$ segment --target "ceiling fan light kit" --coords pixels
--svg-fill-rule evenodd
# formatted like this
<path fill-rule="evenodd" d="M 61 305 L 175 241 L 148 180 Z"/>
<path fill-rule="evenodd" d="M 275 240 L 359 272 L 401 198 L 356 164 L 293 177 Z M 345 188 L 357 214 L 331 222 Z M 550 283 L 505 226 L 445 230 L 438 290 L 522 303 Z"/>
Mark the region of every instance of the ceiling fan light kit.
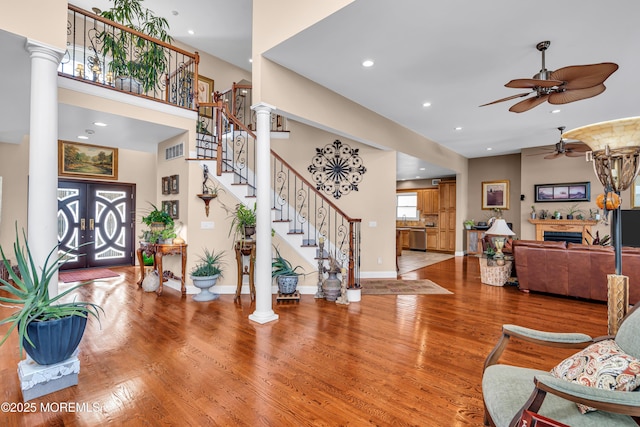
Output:
<path fill-rule="evenodd" d="M 610 62 L 595 64 L 567 66 L 554 71 L 547 70 L 545 63 L 545 52 L 550 45 L 550 41 L 543 41 L 536 45 L 537 50 L 541 52 L 542 58 L 542 69 L 531 78 L 517 79 L 512 80 L 504 86 L 511 88 L 529 89 L 533 91 L 512 95 L 480 106 L 485 106 L 531 95 L 533 96 L 514 104 L 508 111 L 519 113 L 527 111 L 545 102 L 555 105 L 564 104 L 596 96 L 605 91 L 604 81 L 618 69 L 618 65 Z"/>

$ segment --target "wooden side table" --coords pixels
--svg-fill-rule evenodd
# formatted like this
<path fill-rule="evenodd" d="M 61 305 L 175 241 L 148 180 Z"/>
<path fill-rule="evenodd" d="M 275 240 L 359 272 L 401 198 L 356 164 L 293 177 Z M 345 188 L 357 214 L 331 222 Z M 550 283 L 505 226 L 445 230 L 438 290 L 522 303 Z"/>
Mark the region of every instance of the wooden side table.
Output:
<path fill-rule="evenodd" d="M 255 240 L 247 240 L 245 241 L 239 241 L 235 243 L 235 252 L 237 263 L 237 268 L 238 272 L 237 277 L 237 287 L 234 299 L 234 302 L 240 298 L 243 279 L 244 275 L 248 275 L 249 277 L 250 296 L 252 301 L 255 300 L 255 286 L 254 279 L 255 257 L 256 246 L 255 245 Z M 248 267 L 244 265 L 244 258 L 245 256 L 249 257 Z"/>
<path fill-rule="evenodd" d="M 145 250 L 154 254 L 154 266 L 158 273 L 160 279 L 158 288 L 156 291 L 157 295 L 162 295 L 164 282 L 162 260 L 164 255 L 181 255 L 182 260 L 181 283 L 181 292 L 182 296 L 186 296 L 186 287 L 185 282 L 187 258 L 187 244 L 173 244 L 171 245 L 157 244 L 138 247 L 137 254 L 140 266 L 141 277 L 137 284 L 141 287 L 144 276 L 144 268 L 142 254 Z"/>

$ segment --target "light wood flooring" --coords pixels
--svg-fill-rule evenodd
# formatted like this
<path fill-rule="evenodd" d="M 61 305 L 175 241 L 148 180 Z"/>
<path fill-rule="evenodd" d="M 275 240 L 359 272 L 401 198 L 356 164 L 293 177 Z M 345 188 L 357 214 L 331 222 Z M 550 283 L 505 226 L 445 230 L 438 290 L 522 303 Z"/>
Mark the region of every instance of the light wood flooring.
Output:
<path fill-rule="evenodd" d="M 300 303 L 273 304 L 280 320 L 262 326 L 246 319 L 254 309 L 247 295 L 236 305 L 231 294 L 209 303 L 192 302 L 191 295 L 182 300 L 178 292 L 166 288 L 163 297 L 141 291 L 135 284 L 137 271 L 132 267 L 113 269 L 122 274 L 121 279 L 98 281 L 82 289 L 82 297 L 101 304 L 105 310 L 101 325 L 91 319 L 80 347 L 81 370 L 78 385 L 34 400 L 35 412 L 0 412 L 0 426 L 336 426 L 482 426 L 481 374 L 483 361 L 498 339 L 503 322 L 556 331 L 581 331 L 595 336 L 607 333 L 606 304 L 521 292 L 514 287 L 496 287 L 480 284 L 477 257 L 458 257 L 401 275 L 405 279 L 428 278 L 454 293 L 450 295 L 388 296 L 363 296 L 362 301 L 345 307 L 304 294 Z M 10 402 L 19 411 L 22 399 L 16 369 L 19 358 L 15 335 L 0 348 L 1 402 Z M 525 344 L 509 346 L 502 361 L 549 369 L 572 351 L 544 350 Z M 49 403 L 86 404 L 90 411 L 41 411 Z M 0 307 L 0 318 L 10 311 Z"/>

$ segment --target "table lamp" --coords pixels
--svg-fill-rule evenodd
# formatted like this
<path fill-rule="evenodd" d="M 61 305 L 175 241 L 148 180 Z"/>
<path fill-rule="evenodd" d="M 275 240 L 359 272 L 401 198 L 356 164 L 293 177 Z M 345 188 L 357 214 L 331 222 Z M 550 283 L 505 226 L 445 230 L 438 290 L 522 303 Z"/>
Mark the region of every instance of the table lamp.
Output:
<path fill-rule="evenodd" d="M 492 241 L 496 248 L 496 253 L 494 256 L 497 265 L 504 265 L 504 255 L 502 251 L 506 240 L 507 236 L 511 236 L 516 235 L 509 227 L 504 219 L 499 218 L 494 220 L 491 226 L 484 234 L 493 236 Z"/>

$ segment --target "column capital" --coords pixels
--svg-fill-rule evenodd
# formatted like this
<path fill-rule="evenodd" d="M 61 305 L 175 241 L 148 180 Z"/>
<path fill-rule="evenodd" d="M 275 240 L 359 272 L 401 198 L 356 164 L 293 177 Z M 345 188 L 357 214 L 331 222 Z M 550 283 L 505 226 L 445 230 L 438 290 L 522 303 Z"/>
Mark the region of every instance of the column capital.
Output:
<path fill-rule="evenodd" d="M 31 39 L 27 39 L 25 45 L 25 49 L 30 53 L 31 57 L 39 57 L 44 59 L 48 59 L 55 63 L 57 67 L 64 55 L 65 51 L 53 46 L 45 44 L 35 40 Z"/>
<path fill-rule="evenodd" d="M 257 113 L 264 112 L 270 113 L 271 111 L 276 110 L 276 107 L 272 105 L 262 102 L 261 103 L 255 104 L 251 106 L 251 109 L 257 112 Z"/>

